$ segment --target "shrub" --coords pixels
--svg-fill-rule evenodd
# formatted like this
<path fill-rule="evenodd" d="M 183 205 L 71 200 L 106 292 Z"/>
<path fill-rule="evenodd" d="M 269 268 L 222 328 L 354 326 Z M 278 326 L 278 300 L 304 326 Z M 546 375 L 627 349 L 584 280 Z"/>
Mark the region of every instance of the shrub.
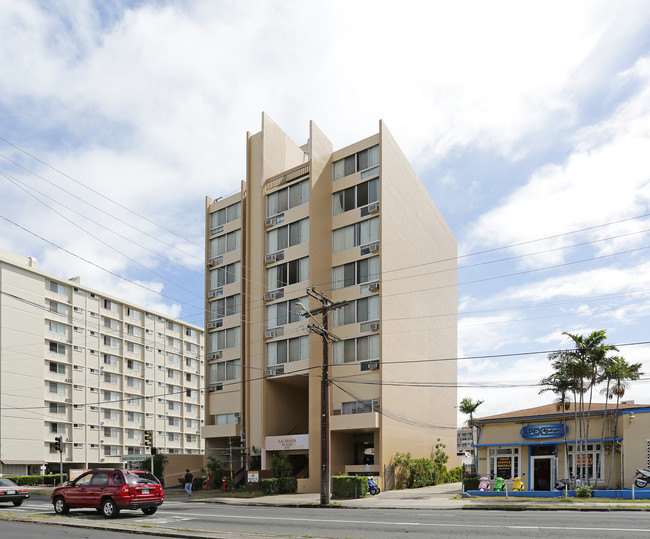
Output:
<path fill-rule="evenodd" d="M 283 477 L 281 478 L 261 479 L 259 482 L 259 489 L 266 495 L 272 495 L 297 492 L 297 478 L 293 477 Z"/>
<path fill-rule="evenodd" d="M 42 484 L 51 485 L 59 484 L 59 480 L 60 476 L 57 474 L 50 474 L 52 475 L 15 476 L 9 476 L 5 477 L 20 486 L 37 486 Z M 67 474 L 63 474 L 63 481 L 64 483 L 69 480 Z"/>
<path fill-rule="evenodd" d="M 462 481 L 463 477 L 463 471 L 462 467 L 457 467 L 450 470 L 445 470 L 442 475 L 441 483 L 453 483 Z"/>
<path fill-rule="evenodd" d="M 368 482 L 366 476 L 332 476 L 332 498 L 356 498 L 365 496 L 368 490 Z"/>
<path fill-rule="evenodd" d="M 288 459 L 287 453 L 283 451 L 279 453 L 272 456 L 271 469 L 275 477 L 279 478 L 282 477 L 289 477 L 292 473 L 292 466 Z"/>
<path fill-rule="evenodd" d="M 593 496 L 593 490 L 591 486 L 586 485 L 584 486 L 578 487 L 576 490 L 576 497 L 585 498 L 589 498 Z"/>
<path fill-rule="evenodd" d="M 410 478 L 408 486 L 410 488 L 417 488 L 435 484 L 436 475 L 434 462 L 431 459 L 423 458 L 411 460 L 410 473 Z"/>
<path fill-rule="evenodd" d="M 463 479 L 464 490 L 466 491 L 471 490 L 478 490 L 479 484 L 479 479 L 478 477 L 475 477 L 471 478 L 467 478 Z"/>

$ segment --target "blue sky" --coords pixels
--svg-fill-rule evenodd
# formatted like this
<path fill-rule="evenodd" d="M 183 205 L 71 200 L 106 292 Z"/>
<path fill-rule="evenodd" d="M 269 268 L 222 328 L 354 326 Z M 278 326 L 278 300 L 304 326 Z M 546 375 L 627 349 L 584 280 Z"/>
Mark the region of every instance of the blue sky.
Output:
<path fill-rule="evenodd" d="M 216 1 L 172 2 L 37 2 L 6 0 L 0 13 L 0 138 L 0 152 L 0 247 L 38 259 L 43 270 L 66 277 L 80 275 L 86 284 L 195 323 L 202 323 L 204 198 L 233 194 L 245 174 L 245 132 L 258 132 L 264 110 L 298 143 L 306 142 L 309 120 L 314 120 L 338 148 L 377 132 L 379 119 L 385 120 L 459 240 L 459 358 L 459 370 L 459 396 L 484 399 L 480 412 L 485 415 L 545 403 L 534 384 L 549 371 L 545 352 L 568 345 L 561 331 L 585 333 L 606 328 L 611 344 L 649 341 L 650 241 L 650 159 L 650 5 L 644 1 L 309 2 Z M 621 354 L 650 372 L 650 345 L 621 346 Z M 626 398 L 649 403 L 647 381 L 634 384 Z M 495 355 L 541 352 L 498 359 Z M 90 264 L 63 251 L 60 247 L 84 257 Z"/>

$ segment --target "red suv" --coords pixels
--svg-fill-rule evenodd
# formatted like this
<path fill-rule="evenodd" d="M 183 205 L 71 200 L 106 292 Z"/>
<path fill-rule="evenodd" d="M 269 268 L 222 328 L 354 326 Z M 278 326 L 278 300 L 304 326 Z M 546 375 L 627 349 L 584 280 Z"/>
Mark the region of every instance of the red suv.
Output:
<path fill-rule="evenodd" d="M 163 503 L 164 497 L 162 486 L 127 470 L 117 469 L 95 469 L 81 475 L 75 480 L 53 490 L 51 497 L 55 512 L 59 514 L 67 514 L 71 508 L 94 508 L 106 518 L 116 517 L 122 509 L 136 510 L 140 508 L 145 515 L 150 515 L 156 512 L 157 508 Z"/>

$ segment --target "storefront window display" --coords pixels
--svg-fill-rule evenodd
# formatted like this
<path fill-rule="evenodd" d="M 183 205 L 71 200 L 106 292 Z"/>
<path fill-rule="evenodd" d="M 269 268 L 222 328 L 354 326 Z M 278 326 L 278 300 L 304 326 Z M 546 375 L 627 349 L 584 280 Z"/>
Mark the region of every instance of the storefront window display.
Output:
<path fill-rule="evenodd" d="M 604 479 L 602 461 L 603 463 L 601 443 L 596 444 L 587 444 L 586 451 L 579 455 L 576 454 L 576 444 L 568 444 L 568 460 L 569 468 L 574 476 L 578 477 L 582 477 L 582 468 L 584 462 L 586 465 L 586 473 L 590 480 L 596 480 L 595 470 L 598 474 L 598 480 Z"/>
<path fill-rule="evenodd" d="M 501 448 L 497 447 L 489 449 L 489 457 L 488 461 L 489 465 L 488 474 L 497 476 L 506 479 L 511 479 L 519 475 L 519 448 Z"/>

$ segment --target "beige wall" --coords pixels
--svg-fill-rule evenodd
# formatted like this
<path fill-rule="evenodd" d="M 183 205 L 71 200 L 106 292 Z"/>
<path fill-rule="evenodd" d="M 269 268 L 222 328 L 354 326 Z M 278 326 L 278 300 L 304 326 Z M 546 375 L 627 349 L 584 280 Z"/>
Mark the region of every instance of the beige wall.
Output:
<path fill-rule="evenodd" d="M 337 416 L 332 434 L 331 473 L 341 473 L 354 459 L 353 441 L 355 435 L 375 439 L 375 465 L 383 471 L 396 451 L 409 451 L 416 456 L 430 457 L 438 437 L 446 444 L 451 466 L 456 465 L 455 363 L 429 362 L 411 366 L 397 363 L 398 359 L 453 359 L 456 355 L 456 262 L 447 262 L 444 273 L 434 273 L 428 268 L 417 270 L 404 268 L 456 257 L 456 240 L 389 132 L 380 123 L 380 132 L 335 153 L 328 139 L 312 121 L 308 143 L 301 147 L 292 142 L 265 113 L 261 132 L 247 136 L 247 181 L 243 191 L 242 247 L 244 312 L 229 323 L 242 323 L 244 339 L 240 352 L 246 376 L 237 392 L 244 394 L 246 446 L 263 447 L 265 436 L 286 434 L 288 423 L 309 435 L 309 478 L 299 480 L 299 491 L 318 491 L 320 482 L 320 402 L 322 343 L 320 336 L 309 336 L 309 361 L 286 365 L 283 377 L 264 380 L 266 343 L 302 335 L 309 320 L 283 326 L 283 336 L 265 339 L 265 279 L 266 193 L 288 186 L 276 183 L 288 171 L 309 164 L 311 186 L 310 203 L 285 211 L 285 224 L 309 216 L 310 242 L 285 249 L 285 261 L 309 255 L 309 281 L 285 287 L 283 301 L 304 296 L 307 287 L 312 285 L 334 300 L 352 300 L 368 295 L 357 286 L 332 291 L 332 267 L 360 259 L 359 247 L 332 254 L 332 230 L 360 220 L 359 209 L 332 217 L 332 193 L 362 182 L 359 172 L 332 182 L 332 162 L 381 142 L 380 219 L 381 269 L 384 273 L 381 288 L 381 369 L 370 372 L 360 372 L 359 364 L 330 366 L 330 376 L 362 399 L 379 399 L 387 414 L 363 414 L 357 418 Z M 453 387 L 417 388 L 406 386 L 382 389 L 381 380 L 424 381 Z M 232 406 L 232 399 L 218 392 L 208 399 L 210 413 Z M 358 324 L 333 328 L 329 327 L 342 339 L 363 336 Z M 347 392 L 331 385 L 330 404 L 354 400 Z M 227 200 L 208 205 L 208 212 L 228 205 Z M 376 381 L 377 385 L 357 385 L 357 381 Z M 310 310 L 321 306 L 312 298 Z M 427 427 L 411 425 L 414 421 Z M 308 419 L 303 427 L 302 416 Z"/>
<path fill-rule="evenodd" d="M 630 414 L 624 414 L 619 417 L 619 433 L 624 437 L 624 441 L 622 451 L 622 461 L 623 465 L 621 479 L 626 486 L 630 487 L 633 482 L 636 469 L 641 468 L 650 469 L 650 409 L 644 413 L 634 412 L 634 419 L 630 419 Z M 614 477 L 619 477 L 615 472 Z"/>

